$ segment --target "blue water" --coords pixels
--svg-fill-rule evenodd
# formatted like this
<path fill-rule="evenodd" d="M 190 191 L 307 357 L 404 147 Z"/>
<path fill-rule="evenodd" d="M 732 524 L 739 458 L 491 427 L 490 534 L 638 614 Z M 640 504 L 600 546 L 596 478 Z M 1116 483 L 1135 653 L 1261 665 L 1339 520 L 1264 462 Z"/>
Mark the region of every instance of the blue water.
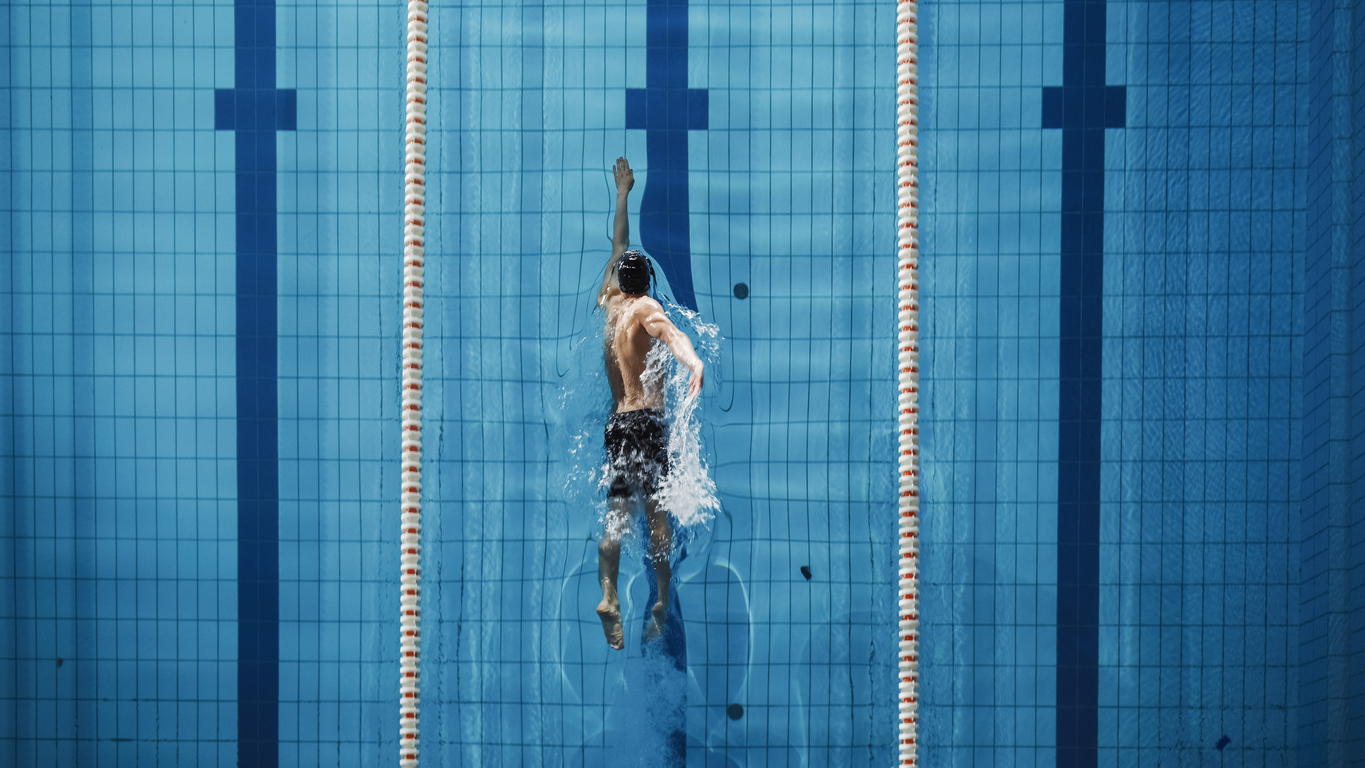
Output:
<path fill-rule="evenodd" d="M 427 294 L 423 764 L 452 766 L 625 765 L 752 766 L 889 765 L 895 752 L 893 239 L 894 3 L 738 4 L 650 1 L 433 6 Z M 1346 766 L 1365 757 L 1365 419 L 1361 225 L 1365 220 L 1365 10 L 1327 0 L 1160 3 L 1078 0 L 996 3 L 941 1 L 921 4 L 923 764 L 935 766 Z M 397 752 L 397 540 L 403 7 L 398 4 L 313 5 L 239 2 L 7 4 L 4 14 L 0 368 L 0 765 L 392 765 Z M 593 299 L 610 246 L 611 161 L 623 154 L 638 168 L 632 231 L 659 264 L 661 292 L 718 329 L 699 412 L 701 451 L 721 505 L 710 522 L 680 532 L 672 628 L 658 649 L 639 643 L 652 578 L 629 543 L 620 578 L 628 649 L 609 653 L 597 619 L 596 549 L 603 499 L 591 476 L 609 403 L 598 367 Z"/>

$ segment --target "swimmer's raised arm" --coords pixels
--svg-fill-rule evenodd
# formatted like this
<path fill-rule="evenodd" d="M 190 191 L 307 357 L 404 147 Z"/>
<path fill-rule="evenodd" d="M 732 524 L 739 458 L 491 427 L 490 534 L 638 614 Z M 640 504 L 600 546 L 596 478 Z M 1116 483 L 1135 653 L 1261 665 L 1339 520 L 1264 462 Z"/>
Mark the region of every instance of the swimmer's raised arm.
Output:
<path fill-rule="evenodd" d="M 613 169 L 617 190 L 617 195 L 614 227 L 612 256 L 605 270 L 602 286 L 598 299 L 599 307 L 603 304 L 608 296 L 619 290 L 613 275 L 613 268 L 623 252 L 630 244 L 630 232 L 628 216 L 628 196 L 634 184 L 633 172 L 625 158 L 621 157 L 616 162 Z"/>
<path fill-rule="evenodd" d="M 627 203 L 628 196 L 633 187 L 634 181 L 633 172 L 625 158 L 621 157 L 617 160 L 613 170 L 617 188 L 617 200 L 614 226 L 613 247 L 613 261 L 630 245 L 630 233 Z"/>
<path fill-rule="evenodd" d="M 663 340 L 677 360 L 690 369 L 692 373 L 688 388 L 688 400 L 694 399 L 700 394 L 704 381 L 704 365 L 698 356 L 688 336 L 680 330 L 667 318 L 658 302 L 651 300 L 642 304 L 641 311 L 645 316 L 640 321 L 650 336 Z"/>

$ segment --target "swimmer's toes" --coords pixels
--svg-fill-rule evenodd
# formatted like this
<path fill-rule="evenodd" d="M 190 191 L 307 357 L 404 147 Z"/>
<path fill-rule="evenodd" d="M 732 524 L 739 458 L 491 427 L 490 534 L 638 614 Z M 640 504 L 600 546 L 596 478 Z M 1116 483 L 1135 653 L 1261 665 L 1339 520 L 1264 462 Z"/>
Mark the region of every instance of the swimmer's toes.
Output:
<path fill-rule="evenodd" d="M 603 626 L 604 633 L 610 647 L 620 651 L 624 646 L 624 638 L 623 627 L 620 616 L 619 606 L 611 604 L 604 600 L 596 609 Z"/>

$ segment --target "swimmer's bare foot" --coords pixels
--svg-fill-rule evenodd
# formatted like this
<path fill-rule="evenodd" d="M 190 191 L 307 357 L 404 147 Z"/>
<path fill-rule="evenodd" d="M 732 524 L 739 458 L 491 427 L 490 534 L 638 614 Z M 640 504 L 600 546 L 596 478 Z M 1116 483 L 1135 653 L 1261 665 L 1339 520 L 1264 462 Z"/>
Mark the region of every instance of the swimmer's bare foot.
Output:
<path fill-rule="evenodd" d="M 657 602 L 653 607 L 651 613 L 651 619 L 647 622 L 643 637 L 644 642 L 653 640 L 661 636 L 665 624 L 667 609 L 667 605 L 662 602 Z"/>
<path fill-rule="evenodd" d="M 605 636 L 611 648 L 618 650 L 623 649 L 624 643 L 623 628 L 620 615 L 619 604 L 613 604 L 604 599 L 596 609 L 602 624 Z"/>

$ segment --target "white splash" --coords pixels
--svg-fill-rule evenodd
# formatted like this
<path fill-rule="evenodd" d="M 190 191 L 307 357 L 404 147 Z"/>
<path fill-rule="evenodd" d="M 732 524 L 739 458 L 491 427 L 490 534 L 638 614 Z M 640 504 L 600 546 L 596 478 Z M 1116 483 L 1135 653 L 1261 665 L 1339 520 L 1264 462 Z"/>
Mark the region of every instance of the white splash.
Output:
<path fill-rule="evenodd" d="M 702 448 L 698 407 L 701 397 L 691 398 L 687 396 L 691 372 L 674 357 L 664 344 L 656 342 L 647 358 L 643 380 L 656 380 L 666 375 L 663 385 L 669 430 L 669 474 L 659 485 L 655 497 L 659 504 L 670 513 L 679 527 L 684 529 L 709 525 L 720 505 Z M 668 305 L 669 314 L 679 314 L 684 322 L 680 324 L 695 341 L 695 347 L 699 357 L 705 362 L 715 361 L 720 339 L 717 325 L 701 322 L 697 313 L 675 305 Z"/>

